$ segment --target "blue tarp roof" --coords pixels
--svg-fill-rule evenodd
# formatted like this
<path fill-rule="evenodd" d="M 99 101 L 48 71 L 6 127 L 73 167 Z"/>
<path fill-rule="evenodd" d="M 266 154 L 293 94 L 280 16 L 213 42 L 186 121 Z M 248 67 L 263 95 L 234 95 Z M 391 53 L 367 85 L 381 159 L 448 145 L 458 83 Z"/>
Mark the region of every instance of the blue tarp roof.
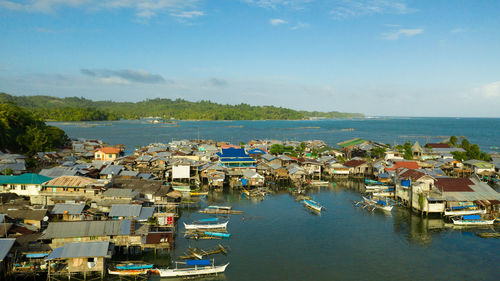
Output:
<path fill-rule="evenodd" d="M 249 154 L 266 154 L 266 152 L 260 149 L 251 149 L 253 150 L 249 150 L 248 153 Z"/>
<path fill-rule="evenodd" d="M 219 161 L 224 162 L 254 162 L 256 161 L 252 158 L 248 157 L 237 157 L 239 158 L 222 159 Z"/>
<path fill-rule="evenodd" d="M 479 215 L 463 215 L 462 218 L 466 220 L 480 220 L 481 218 L 481 216 Z"/>
<path fill-rule="evenodd" d="M 211 264 L 210 261 L 211 260 L 186 260 L 186 264 L 189 265 L 199 265 L 206 266 Z"/>
<path fill-rule="evenodd" d="M 222 149 L 222 153 L 220 152 L 219 152 L 216 154 L 220 157 L 227 157 L 231 158 L 238 157 L 249 157 L 249 156 L 245 151 L 244 149 L 238 148 L 228 148 L 226 149 Z"/>

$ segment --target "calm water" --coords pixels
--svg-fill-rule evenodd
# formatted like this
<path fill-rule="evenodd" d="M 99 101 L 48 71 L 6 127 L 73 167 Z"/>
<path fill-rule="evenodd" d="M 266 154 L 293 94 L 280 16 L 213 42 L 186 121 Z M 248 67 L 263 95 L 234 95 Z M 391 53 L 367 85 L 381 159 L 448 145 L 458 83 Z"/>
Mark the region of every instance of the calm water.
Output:
<path fill-rule="evenodd" d="M 483 229 L 449 229 L 440 218 L 424 219 L 402 208 L 395 208 L 391 215 L 378 212 L 368 212 L 353 206 L 352 201 L 360 199 L 359 184 L 351 182 L 319 189 L 309 194 L 326 207 L 327 211 L 318 216 L 309 211 L 287 193 L 274 194 L 260 203 L 241 198 L 239 194 L 230 192 L 210 194 L 203 204 L 231 204 L 235 210 L 244 210 L 244 215 L 231 215 L 228 231 L 233 235 L 229 240 L 204 241 L 184 240 L 182 222 L 209 216 L 200 214 L 195 210 L 182 210 L 173 258 L 182 254 L 190 247 L 213 248 L 219 243 L 232 249 L 227 257 L 220 255 L 215 256 L 216 264 L 231 263 L 225 274 L 215 280 L 446 280 L 500 280 L 500 272 L 497 264 L 500 247 L 500 239 L 481 239 L 475 233 L 487 231 Z M 343 140 L 360 137 L 387 143 L 401 143 L 409 139 L 422 142 L 442 140 L 439 136 L 462 135 L 487 150 L 492 146 L 500 146 L 500 119 L 400 118 L 359 120 L 194 122 L 179 122 L 179 127 L 165 127 L 133 121 L 93 123 L 98 125 L 94 127 L 81 127 L 75 124 L 53 123 L 65 130 L 70 137 L 98 138 L 112 144 L 121 143 L 127 145 L 127 151 L 132 152 L 135 146 L 147 145 L 152 142 L 167 142 L 171 140 L 200 138 L 229 141 L 236 143 L 253 139 L 281 139 L 296 140 L 321 139 L 331 145 Z M 157 257 L 155 262 L 164 263 L 169 257 Z M 351 127 L 355 131 L 340 131 Z"/>
<path fill-rule="evenodd" d="M 130 121 L 71 123 L 50 123 L 63 129 L 71 137 L 96 138 L 101 139 L 111 144 L 125 144 L 127 148 L 127 153 L 131 153 L 136 146 L 142 146 L 157 142 L 168 142 L 172 140 L 189 139 L 210 139 L 218 141 L 228 141 L 236 144 L 254 139 L 266 139 L 295 140 L 300 141 L 314 139 L 320 139 L 332 146 L 339 142 L 357 137 L 364 138 L 393 145 L 395 143 L 404 143 L 409 139 L 413 141 L 417 140 L 422 144 L 442 141 L 444 136 L 465 136 L 473 143 L 478 143 L 482 149 L 487 150 L 493 146 L 500 147 L 500 119 L 494 118 L 374 118 L 374 119 L 299 121 L 178 121 L 178 127 L 169 127 L 163 124 L 150 124 L 144 121 Z M 355 129 L 351 131 L 341 131 L 350 128 Z"/>

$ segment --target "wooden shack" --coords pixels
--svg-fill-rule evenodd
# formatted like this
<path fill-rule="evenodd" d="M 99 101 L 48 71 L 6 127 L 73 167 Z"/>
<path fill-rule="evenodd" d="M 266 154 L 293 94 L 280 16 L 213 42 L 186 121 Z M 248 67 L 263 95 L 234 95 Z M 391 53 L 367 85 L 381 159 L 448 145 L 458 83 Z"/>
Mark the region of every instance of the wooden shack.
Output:
<path fill-rule="evenodd" d="M 101 278 L 105 275 L 106 265 L 106 259 L 111 258 L 110 244 L 108 240 L 101 242 L 81 242 L 69 243 L 62 247 L 56 248 L 47 256 L 46 260 L 49 263 L 47 276 L 47 280 L 55 280 L 59 277 L 67 277 L 70 279 L 72 275 L 82 274 L 86 281 L 88 275 L 94 275 L 97 273 Z"/>

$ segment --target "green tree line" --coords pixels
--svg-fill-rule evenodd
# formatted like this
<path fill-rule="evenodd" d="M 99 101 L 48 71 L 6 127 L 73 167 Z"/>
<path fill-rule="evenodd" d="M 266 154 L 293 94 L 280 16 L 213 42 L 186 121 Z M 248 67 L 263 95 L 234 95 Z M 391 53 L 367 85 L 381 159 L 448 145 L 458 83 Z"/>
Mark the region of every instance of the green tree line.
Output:
<path fill-rule="evenodd" d="M 198 102 L 192 102 L 181 99 L 149 99 L 135 103 L 129 102 L 93 101 L 88 99 L 75 97 L 65 98 L 59 98 L 47 96 L 16 96 L 0 93 L 0 102 L 12 102 L 38 115 L 46 120 L 69 121 L 114 120 L 121 118 L 126 119 L 137 119 L 152 116 L 182 120 L 296 120 L 314 117 L 338 118 L 343 117 L 363 117 L 363 114 L 332 112 L 323 113 L 317 112 L 298 111 L 282 107 L 268 106 L 252 106 L 248 104 L 224 105 L 203 100 Z"/>

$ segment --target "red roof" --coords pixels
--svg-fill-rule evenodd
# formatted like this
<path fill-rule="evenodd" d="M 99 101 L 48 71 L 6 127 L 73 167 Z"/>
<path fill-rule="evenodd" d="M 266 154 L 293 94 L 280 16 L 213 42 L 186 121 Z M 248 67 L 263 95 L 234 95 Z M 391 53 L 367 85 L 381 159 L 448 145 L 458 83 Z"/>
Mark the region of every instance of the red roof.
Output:
<path fill-rule="evenodd" d="M 366 163 L 366 161 L 360 160 L 351 160 L 349 161 L 344 163 L 344 166 L 351 167 L 357 167 L 361 165 Z"/>
<path fill-rule="evenodd" d="M 471 192 L 473 191 L 469 186 L 474 184 L 470 179 L 466 178 L 439 178 L 435 180 L 435 185 L 440 191 L 445 192 Z"/>
<path fill-rule="evenodd" d="M 104 147 L 97 150 L 98 151 L 108 154 L 118 154 L 122 151 L 121 150 L 120 148 L 110 147 Z"/>
<path fill-rule="evenodd" d="M 425 173 L 412 169 L 410 169 L 400 174 L 400 177 L 406 179 L 410 178 L 414 180 L 417 180 L 422 177 L 425 176 Z"/>
<path fill-rule="evenodd" d="M 451 146 L 449 144 L 445 143 L 428 143 L 424 146 L 426 147 L 437 148 L 450 148 Z"/>
<path fill-rule="evenodd" d="M 417 162 L 413 161 L 396 161 L 393 163 L 395 163 L 393 167 L 387 168 L 384 170 L 389 171 L 393 171 L 399 168 L 414 169 L 418 169 L 419 167 Z"/>

